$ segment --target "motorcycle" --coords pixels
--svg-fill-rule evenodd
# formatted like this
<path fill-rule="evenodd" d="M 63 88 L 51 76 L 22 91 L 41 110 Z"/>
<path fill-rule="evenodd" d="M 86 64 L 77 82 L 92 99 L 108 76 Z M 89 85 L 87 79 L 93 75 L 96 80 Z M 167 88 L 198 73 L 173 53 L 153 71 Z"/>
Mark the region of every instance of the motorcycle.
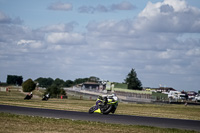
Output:
<path fill-rule="evenodd" d="M 99 113 L 106 114 L 106 115 L 110 113 L 113 113 L 114 114 L 117 108 L 118 104 L 118 100 L 117 95 L 116 97 L 113 93 L 112 95 L 103 95 L 98 97 L 96 101 L 96 104 L 90 108 L 88 112 L 89 112 L 89 114 L 95 113 Z"/>
<path fill-rule="evenodd" d="M 47 101 L 50 97 L 49 93 L 45 95 L 44 95 L 42 99 L 43 101 Z"/>
<path fill-rule="evenodd" d="M 24 100 L 28 100 L 32 98 L 33 95 L 32 92 L 28 94 L 27 94 L 24 99 Z"/>

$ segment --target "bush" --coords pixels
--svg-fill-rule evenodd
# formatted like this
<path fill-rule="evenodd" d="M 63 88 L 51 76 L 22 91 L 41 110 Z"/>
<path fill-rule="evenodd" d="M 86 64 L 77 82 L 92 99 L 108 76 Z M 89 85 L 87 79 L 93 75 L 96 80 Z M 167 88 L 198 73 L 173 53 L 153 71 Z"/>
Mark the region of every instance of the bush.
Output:
<path fill-rule="evenodd" d="M 52 85 L 46 89 L 46 93 L 50 93 L 51 97 L 54 97 L 55 98 L 56 96 L 57 98 L 60 93 L 60 89 L 54 84 Z"/>
<path fill-rule="evenodd" d="M 52 98 L 57 98 L 61 96 L 59 95 L 66 95 L 66 93 L 64 89 L 63 88 L 59 88 L 57 85 L 53 84 L 53 85 L 47 88 L 45 94 L 49 93 L 50 94 Z"/>
<path fill-rule="evenodd" d="M 24 93 L 25 92 L 30 92 L 34 90 L 36 86 L 36 84 L 34 83 L 32 79 L 30 79 L 26 80 L 22 85 Z"/>

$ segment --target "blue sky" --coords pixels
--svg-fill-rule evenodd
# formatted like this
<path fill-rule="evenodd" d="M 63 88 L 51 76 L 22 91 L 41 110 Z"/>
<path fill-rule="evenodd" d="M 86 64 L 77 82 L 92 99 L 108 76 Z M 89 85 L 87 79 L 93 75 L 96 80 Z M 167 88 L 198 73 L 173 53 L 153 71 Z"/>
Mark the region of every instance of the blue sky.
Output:
<path fill-rule="evenodd" d="M 200 1 L 196 0 L 145 0 L 141 1 L 135 0 L 111 0 L 107 1 L 89 0 L 80 1 L 76 0 L 41 0 L 19 0 L 15 1 L 7 0 L 0 0 L 0 81 L 6 81 L 7 75 L 21 75 L 25 80 L 29 78 L 35 79 L 41 77 L 60 78 L 64 80 L 95 76 L 105 80 L 116 82 L 123 82 L 130 70 L 134 68 L 144 87 L 157 87 L 161 86 L 172 87 L 179 90 L 200 90 L 200 33 Z"/>

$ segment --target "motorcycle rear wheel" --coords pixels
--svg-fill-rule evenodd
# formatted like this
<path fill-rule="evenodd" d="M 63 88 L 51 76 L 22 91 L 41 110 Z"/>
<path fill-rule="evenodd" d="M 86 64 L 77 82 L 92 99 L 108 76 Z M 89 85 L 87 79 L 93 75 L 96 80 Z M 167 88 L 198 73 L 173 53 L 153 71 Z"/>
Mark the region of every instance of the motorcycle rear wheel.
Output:
<path fill-rule="evenodd" d="M 105 105 L 108 106 L 104 109 L 103 109 L 102 113 L 106 115 L 110 113 L 112 111 L 113 107 L 112 105 Z"/>

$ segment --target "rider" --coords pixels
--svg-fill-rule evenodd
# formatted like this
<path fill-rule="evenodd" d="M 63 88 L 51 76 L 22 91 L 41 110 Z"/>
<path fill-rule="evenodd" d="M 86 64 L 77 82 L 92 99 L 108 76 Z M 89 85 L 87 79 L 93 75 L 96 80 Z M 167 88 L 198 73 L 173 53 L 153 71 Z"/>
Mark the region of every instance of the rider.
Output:
<path fill-rule="evenodd" d="M 96 103 L 96 107 L 100 106 L 101 108 L 105 107 L 106 104 L 107 106 L 108 100 L 107 96 L 103 95 L 101 95 L 98 97 L 98 101 Z"/>

